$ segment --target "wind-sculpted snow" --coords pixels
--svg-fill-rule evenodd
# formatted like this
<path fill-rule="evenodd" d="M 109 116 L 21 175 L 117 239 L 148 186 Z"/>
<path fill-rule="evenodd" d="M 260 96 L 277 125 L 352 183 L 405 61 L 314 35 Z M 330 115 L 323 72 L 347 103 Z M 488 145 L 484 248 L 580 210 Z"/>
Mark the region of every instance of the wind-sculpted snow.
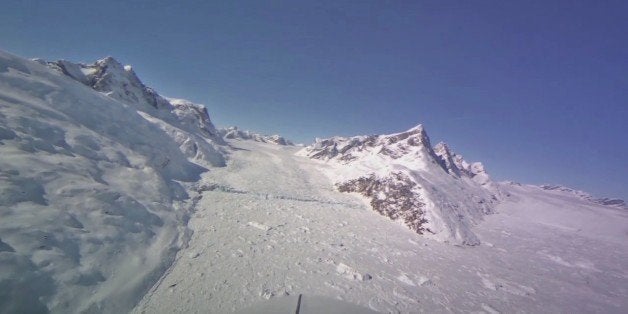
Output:
<path fill-rule="evenodd" d="M 479 241 L 470 228 L 485 215 L 493 212 L 493 208 L 502 196 L 498 186 L 490 180 L 481 163 L 468 164 L 462 157 L 451 152 L 444 142 L 432 149 L 429 138 L 423 127 L 419 125 L 407 131 L 389 135 L 358 136 L 349 138 L 337 137 L 321 140 L 303 149 L 298 153 L 329 164 L 333 167 L 327 173 L 341 192 L 357 192 L 368 198 L 373 209 L 379 213 L 394 220 L 399 220 L 415 232 L 446 241 L 476 245 Z"/>
<path fill-rule="evenodd" d="M 35 313 L 51 311 L 56 313 L 95 312 L 123 313 L 129 310 L 143 293 L 157 280 L 172 261 L 176 251 L 188 240 L 186 223 L 190 205 L 184 184 L 198 180 L 205 168 L 189 161 L 176 142 L 158 125 L 147 121 L 137 109 L 36 63 L 0 51 L 0 310 L 9 313 Z"/>
<path fill-rule="evenodd" d="M 164 132 L 178 143 L 182 152 L 197 161 L 214 166 L 225 166 L 224 151 L 222 147 L 224 142 L 211 121 L 206 108 L 202 105 L 195 104 L 187 100 L 163 97 L 151 88 L 144 85 L 130 66 L 124 66 L 112 57 L 108 57 L 91 64 L 72 63 L 64 60 L 52 62 L 37 61 L 61 73 L 137 110 L 149 121 L 158 125 Z"/>

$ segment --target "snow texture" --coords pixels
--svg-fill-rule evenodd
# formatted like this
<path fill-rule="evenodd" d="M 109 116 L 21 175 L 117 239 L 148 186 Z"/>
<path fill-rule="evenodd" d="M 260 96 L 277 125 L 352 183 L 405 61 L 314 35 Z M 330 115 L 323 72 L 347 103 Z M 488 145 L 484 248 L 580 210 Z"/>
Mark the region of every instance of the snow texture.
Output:
<path fill-rule="evenodd" d="M 64 74 L 108 96 L 134 108 L 149 121 L 156 124 L 177 143 L 184 154 L 201 163 L 207 163 L 214 166 L 225 166 L 224 152 L 221 146 L 225 143 L 211 121 L 205 106 L 196 104 L 186 100 L 164 97 L 142 83 L 130 66 L 122 66 L 118 61 L 111 57 L 107 57 L 92 64 L 78 64 L 63 60 L 54 62 L 39 61 L 52 69 Z"/>
<path fill-rule="evenodd" d="M 204 107 L 182 100 L 163 97 L 141 83 L 131 68 L 108 58 L 87 65 L 68 62 L 29 61 L 0 51 L 0 313 L 223 313 L 268 308 L 294 313 L 294 301 L 303 296 L 301 312 L 360 312 L 357 307 L 383 313 L 446 312 L 498 313 L 502 312 L 627 313 L 628 213 L 618 200 L 599 200 L 567 188 L 492 182 L 480 163 L 468 163 L 442 143 L 433 148 L 422 126 L 398 134 L 321 140 L 306 148 L 278 144 L 279 140 L 243 140 L 237 136 L 224 140 Z"/>
<path fill-rule="evenodd" d="M 559 198 L 553 193 L 531 186 L 500 185 L 502 192 L 512 195 L 495 205 L 496 214 L 487 216 L 471 228 L 482 244 L 474 247 L 447 244 L 426 238 L 373 211 L 357 195 L 338 192 L 326 174 L 337 166 L 294 155 L 299 148 L 246 141 L 233 140 L 230 144 L 236 148 L 226 167 L 204 173 L 197 189 L 200 199 L 189 224 L 194 231 L 188 248 L 181 251 L 172 267 L 135 309 L 135 313 L 187 313 L 194 312 L 227 313 L 231 312 L 250 313 L 252 309 L 272 309 L 277 313 L 294 313 L 295 296 L 325 296 L 383 313 L 452 312 L 496 313 L 500 312 L 563 313 L 597 312 L 610 313 L 625 313 L 628 308 L 628 273 L 624 264 L 628 254 L 627 228 L 628 213 L 585 201 L 572 195 L 563 195 Z"/>
<path fill-rule="evenodd" d="M 115 88 L 112 80 L 124 78 L 112 74 L 94 82 L 92 73 L 101 73 L 99 68 L 73 66 L 67 62 L 60 62 L 68 72 L 62 75 L 38 63 L 0 52 L 0 240 L 0 307 L 6 312 L 124 312 L 133 307 L 141 295 L 161 276 L 189 235 L 186 225 L 192 204 L 185 189 L 186 182 L 195 182 L 211 163 L 223 157 L 208 149 L 205 163 L 198 157 L 199 165 L 188 161 L 188 157 L 163 126 L 167 122 L 154 123 L 137 108 L 145 103 Z M 103 67 L 129 73 L 128 82 L 133 85 L 135 75 L 117 66 L 113 59 L 108 58 L 96 63 Z M 84 83 L 91 83 L 107 92 L 108 96 L 95 91 Z M 153 94 L 161 106 L 168 106 Z M 128 91 L 139 92 L 129 87 Z"/>
<path fill-rule="evenodd" d="M 279 314 L 283 313 L 288 314 L 294 313 L 305 314 L 319 314 L 323 313 L 330 314 L 371 314 L 378 313 L 368 308 L 357 306 L 353 304 L 328 297 L 298 295 L 300 296 L 289 296 L 281 298 L 268 302 L 260 302 L 246 309 L 235 312 L 239 314 Z"/>

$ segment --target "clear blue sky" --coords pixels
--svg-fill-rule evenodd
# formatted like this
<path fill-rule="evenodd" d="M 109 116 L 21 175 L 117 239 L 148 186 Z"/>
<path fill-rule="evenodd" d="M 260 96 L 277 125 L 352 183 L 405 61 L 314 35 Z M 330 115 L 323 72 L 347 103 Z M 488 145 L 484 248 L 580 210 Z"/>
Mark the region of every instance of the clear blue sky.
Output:
<path fill-rule="evenodd" d="M 214 122 L 220 126 L 236 125 L 265 133 L 278 133 L 307 144 L 316 137 L 397 132 L 424 123 L 434 143 L 444 140 L 468 159 L 482 161 L 496 180 L 510 179 L 527 183 L 560 183 L 602 196 L 628 197 L 628 1 L 198 1 L 3 1 L 0 6 L 0 48 L 24 56 L 89 62 L 108 55 L 133 66 L 142 80 L 166 96 L 186 98 L 207 105 Z"/>

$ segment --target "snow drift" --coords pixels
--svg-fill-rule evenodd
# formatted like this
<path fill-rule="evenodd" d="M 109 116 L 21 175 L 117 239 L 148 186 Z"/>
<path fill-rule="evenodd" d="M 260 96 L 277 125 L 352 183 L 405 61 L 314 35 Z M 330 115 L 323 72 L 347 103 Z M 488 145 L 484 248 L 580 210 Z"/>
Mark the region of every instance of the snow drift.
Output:
<path fill-rule="evenodd" d="M 220 151 L 220 139 L 203 108 L 189 103 L 167 100 L 142 84 L 129 67 L 123 67 L 110 57 L 87 66 L 61 61 L 47 66 L 0 51 L 0 212 L 0 308 L 9 312 L 125 312 L 132 308 L 140 297 L 163 273 L 188 237 L 186 225 L 190 204 L 184 183 L 198 180 L 208 166 L 225 164 Z"/>

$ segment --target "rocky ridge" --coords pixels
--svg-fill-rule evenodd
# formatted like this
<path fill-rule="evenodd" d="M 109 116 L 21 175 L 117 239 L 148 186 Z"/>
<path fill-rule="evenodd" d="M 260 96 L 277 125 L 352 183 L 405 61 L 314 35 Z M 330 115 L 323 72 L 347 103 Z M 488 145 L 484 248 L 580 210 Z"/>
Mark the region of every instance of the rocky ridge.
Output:
<path fill-rule="evenodd" d="M 391 219 L 399 221 L 415 232 L 441 240 L 472 245 L 478 244 L 479 240 L 470 229 L 484 215 L 492 213 L 494 207 L 501 198 L 506 197 L 489 177 L 481 163 L 468 163 L 459 155 L 452 152 L 446 144 L 440 143 L 433 148 L 425 129 L 420 125 L 403 132 L 394 134 L 347 137 L 335 137 L 328 139 L 319 139 L 313 144 L 301 150 L 298 154 L 323 162 L 332 167 L 328 174 L 340 192 L 356 192 L 366 197 L 375 211 Z"/>
<path fill-rule="evenodd" d="M 279 135 L 264 135 L 246 130 L 241 130 L 235 126 L 231 126 L 233 127 L 223 128 L 218 130 L 219 134 L 226 139 L 252 140 L 253 141 L 265 143 L 270 143 L 278 145 L 289 146 L 294 146 L 294 143 L 290 141 Z"/>
<path fill-rule="evenodd" d="M 555 191 L 562 192 L 574 195 L 584 200 L 597 204 L 622 209 L 628 209 L 628 206 L 624 200 L 615 198 L 597 198 L 585 192 L 578 190 L 559 185 L 542 184 L 538 187 L 542 189 L 548 191 Z"/>

